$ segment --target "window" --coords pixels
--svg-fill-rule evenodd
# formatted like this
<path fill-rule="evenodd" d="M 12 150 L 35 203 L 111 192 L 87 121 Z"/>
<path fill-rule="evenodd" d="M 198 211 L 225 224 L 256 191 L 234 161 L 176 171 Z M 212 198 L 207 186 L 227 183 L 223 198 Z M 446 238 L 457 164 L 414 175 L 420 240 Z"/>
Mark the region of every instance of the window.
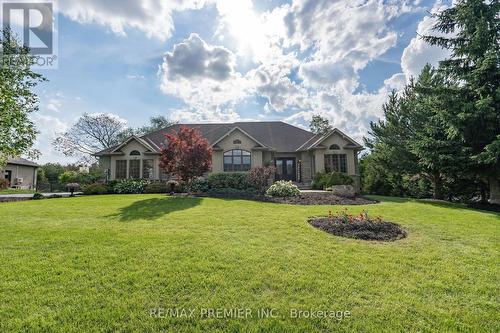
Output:
<path fill-rule="evenodd" d="M 329 148 L 329 150 L 340 150 L 340 147 L 336 144 L 332 144 Z"/>
<path fill-rule="evenodd" d="M 115 178 L 118 179 L 125 179 L 127 176 L 127 160 L 117 160 L 116 163 Z"/>
<path fill-rule="evenodd" d="M 153 159 L 146 159 L 148 160 L 143 160 L 143 178 L 146 179 L 152 179 L 154 178 L 154 174 Z"/>
<path fill-rule="evenodd" d="M 170 173 L 168 173 L 165 169 L 161 168 L 160 171 L 160 180 L 169 180 L 170 178 Z"/>
<path fill-rule="evenodd" d="M 233 141 L 233 144 L 240 144 L 243 142 L 241 140 L 237 139 Z"/>
<path fill-rule="evenodd" d="M 135 150 L 134 150 L 130 152 L 130 156 L 140 156 L 141 154 L 139 151 Z"/>
<path fill-rule="evenodd" d="M 346 154 L 330 154 L 324 156 L 325 167 L 325 171 L 327 172 L 331 172 L 333 171 L 346 173 L 347 171 L 347 161 Z"/>
<path fill-rule="evenodd" d="M 229 171 L 246 171 L 250 170 L 251 166 L 251 153 L 247 151 L 243 150 L 235 149 L 237 150 L 231 150 L 224 153 L 224 171 L 228 172 Z"/>
<path fill-rule="evenodd" d="M 129 178 L 136 179 L 140 178 L 140 160 L 130 160 L 129 163 Z"/>

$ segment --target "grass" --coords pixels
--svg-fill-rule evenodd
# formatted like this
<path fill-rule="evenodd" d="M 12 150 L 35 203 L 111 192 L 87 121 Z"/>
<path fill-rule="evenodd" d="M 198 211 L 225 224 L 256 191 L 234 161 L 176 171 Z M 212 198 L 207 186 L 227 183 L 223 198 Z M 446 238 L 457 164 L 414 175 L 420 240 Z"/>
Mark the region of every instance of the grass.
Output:
<path fill-rule="evenodd" d="M 0 190 L 0 195 L 9 194 L 32 194 L 36 192 L 35 190 L 23 189 L 7 188 L 9 189 Z"/>
<path fill-rule="evenodd" d="M 153 332 L 157 331 L 172 332 L 304 332 L 356 331 L 369 332 L 499 332 L 500 294 L 500 215 L 467 209 L 458 205 L 380 198 L 381 204 L 348 207 L 353 214 L 364 210 L 404 226 L 410 235 L 406 239 L 389 243 L 368 242 L 337 237 L 318 230 L 306 223 L 306 217 L 325 214 L 342 207 L 294 206 L 238 200 L 171 198 L 159 195 L 111 195 L 5 203 L 0 205 L 0 332 L 33 332 Z M 291 318 L 292 309 L 306 310 L 349 311 L 351 316 L 339 321 L 333 318 Z M 250 309 L 253 318 L 200 318 L 201 312 L 210 309 Z M 167 309 L 194 309 L 194 318 L 176 317 Z M 257 310 L 269 309 L 276 318 L 257 318 Z M 152 308 L 165 310 L 163 318 L 151 316 Z"/>

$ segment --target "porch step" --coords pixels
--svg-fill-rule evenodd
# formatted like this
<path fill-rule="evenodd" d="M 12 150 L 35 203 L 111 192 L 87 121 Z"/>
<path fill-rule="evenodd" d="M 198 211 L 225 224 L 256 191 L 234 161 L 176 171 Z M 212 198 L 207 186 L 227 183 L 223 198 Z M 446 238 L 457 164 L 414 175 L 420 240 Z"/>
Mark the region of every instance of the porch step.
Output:
<path fill-rule="evenodd" d="M 301 190 L 308 190 L 312 189 L 312 187 L 311 183 L 302 183 L 294 182 L 295 185 Z"/>

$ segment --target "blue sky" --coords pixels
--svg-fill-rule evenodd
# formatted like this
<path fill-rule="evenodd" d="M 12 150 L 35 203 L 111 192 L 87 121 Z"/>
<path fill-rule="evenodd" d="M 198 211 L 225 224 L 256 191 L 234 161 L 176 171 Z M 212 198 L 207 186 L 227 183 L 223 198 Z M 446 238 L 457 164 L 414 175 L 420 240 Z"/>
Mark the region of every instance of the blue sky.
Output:
<path fill-rule="evenodd" d="M 333 124 L 359 140 L 367 133 L 369 122 L 381 116 L 381 106 L 390 89 L 398 89 L 427 62 L 434 64 L 446 56 L 445 51 L 428 46 L 416 34 L 428 32 L 432 22 L 428 12 L 438 10 L 448 3 L 439 1 L 392 1 L 388 0 L 338 1 L 327 0 L 259 1 L 192 0 L 184 1 L 135 0 L 85 1 L 67 0 L 58 2 L 58 29 L 59 61 L 57 70 L 40 70 L 50 80 L 37 87 L 40 98 L 40 111 L 33 116 L 41 133 L 36 146 L 43 152 L 40 162 L 56 161 L 67 162 L 73 161 L 53 150 L 50 143 L 57 134 L 69 128 L 82 113 L 112 113 L 127 121 L 128 126 L 142 126 L 150 116 L 163 115 L 182 122 L 222 122 L 244 120 L 282 120 L 305 127 L 313 114 L 320 114 L 330 119 Z"/>

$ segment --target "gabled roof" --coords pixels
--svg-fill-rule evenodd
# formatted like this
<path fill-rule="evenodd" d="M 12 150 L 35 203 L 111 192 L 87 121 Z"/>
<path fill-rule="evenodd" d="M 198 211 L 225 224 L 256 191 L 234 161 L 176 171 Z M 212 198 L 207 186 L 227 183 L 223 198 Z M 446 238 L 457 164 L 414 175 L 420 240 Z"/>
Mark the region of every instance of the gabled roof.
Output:
<path fill-rule="evenodd" d="M 343 138 L 349 142 L 350 143 L 346 145 L 342 148 L 353 149 L 361 149 L 364 147 L 363 146 L 359 144 L 354 140 L 337 128 L 335 128 L 332 130 L 325 135 L 317 134 L 316 134 L 314 138 L 308 142 L 312 144 L 308 144 L 304 146 L 306 147 L 302 147 L 300 148 L 310 149 L 319 148 L 321 143 L 330 137 L 332 134 L 337 133 L 343 137 L 341 138 Z"/>
<path fill-rule="evenodd" d="M 224 123 L 188 124 L 175 124 L 166 128 L 150 133 L 140 137 L 132 137 L 128 139 L 122 144 L 112 148 L 104 150 L 96 154 L 96 156 L 113 154 L 117 151 L 132 138 L 136 139 L 154 152 L 159 152 L 166 142 L 164 134 L 174 131 L 178 131 L 181 126 L 198 129 L 203 137 L 207 139 L 211 145 L 217 147 L 217 143 L 235 130 L 239 130 L 256 142 L 264 149 L 267 149 L 282 152 L 290 152 L 307 150 L 315 147 L 324 139 L 336 131 L 348 140 L 355 148 L 362 147 L 339 130 L 335 129 L 325 137 L 280 121 L 268 121 L 266 122 L 246 122 Z"/>
<path fill-rule="evenodd" d="M 251 135 L 237 126 L 235 126 L 229 131 L 220 138 L 211 144 L 213 148 L 213 146 L 215 146 L 221 141 L 235 131 L 238 130 L 247 136 L 254 141 L 261 147 L 266 147 L 266 145 L 262 143 Z"/>
<path fill-rule="evenodd" d="M 36 163 L 28 160 L 24 158 L 19 157 L 17 158 L 8 158 L 7 163 L 8 164 L 20 165 L 27 166 L 38 167 L 40 166 Z"/>
<path fill-rule="evenodd" d="M 130 141 L 135 140 L 152 152 L 156 151 L 158 149 L 153 147 L 147 142 L 151 140 L 145 139 L 141 138 L 143 137 L 138 137 L 134 135 L 131 136 L 119 145 L 112 149 L 110 152 L 113 153 L 117 151 L 124 146 L 130 142 Z"/>

